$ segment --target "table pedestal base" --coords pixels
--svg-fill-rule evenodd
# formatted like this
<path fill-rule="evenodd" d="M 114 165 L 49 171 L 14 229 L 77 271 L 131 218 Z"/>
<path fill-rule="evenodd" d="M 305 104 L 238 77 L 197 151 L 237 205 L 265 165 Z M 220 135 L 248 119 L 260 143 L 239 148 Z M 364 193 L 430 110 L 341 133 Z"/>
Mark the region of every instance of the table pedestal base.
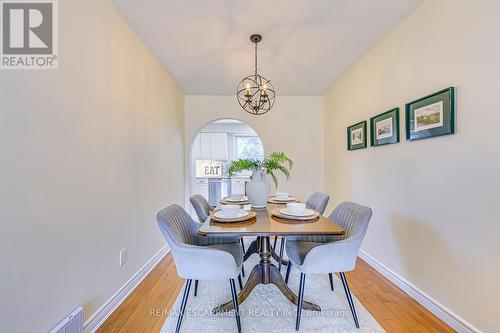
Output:
<path fill-rule="evenodd" d="M 272 250 L 270 244 L 270 240 L 268 236 L 264 237 L 260 235 L 257 240 L 255 247 L 259 249 L 260 260 L 259 264 L 254 267 L 244 287 L 238 295 L 238 304 L 242 304 L 255 287 L 260 284 L 274 284 L 283 294 L 291 303 L 297 304 L 298 298 L 288 287 L 276 266 L 271 263 Z M 225 312 L 233 309 L 233 302 L 230 301 L 213 309 L 213 313 Z M 320 306 L 309 302 L 303 301 L 303 309 L 317 311 L 321 311 Z"/>
<path fill-rule="evenodd" d="M 252 254 L 259 253 L 258 248 L 257 240 L 254 240 L 250 245 L 244 255 L 244 257 L 243 261 L 246 261 Z M 280 259 L 278 254 L 275 252 L 274 248 L 271 247 L 271 252 L 272 258 L 276 260 L 279 264 Z M 281 259 L 281 264 L 286 266 L 288 265 L 288 261 L 284 259 Z"/>

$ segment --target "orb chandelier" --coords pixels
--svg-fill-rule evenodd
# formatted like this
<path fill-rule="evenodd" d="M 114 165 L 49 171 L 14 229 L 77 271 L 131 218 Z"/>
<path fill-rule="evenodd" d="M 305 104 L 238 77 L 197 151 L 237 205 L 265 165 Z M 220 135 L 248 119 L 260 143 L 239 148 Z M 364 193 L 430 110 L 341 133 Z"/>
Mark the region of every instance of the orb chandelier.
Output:
<path fill-rule="evenodd" d="M 237 100 L 242 108 L 249 113 L 256 115 L 261 115 L 266 113 L 273 107 L 275 100 L 275 91 L 270 81 L 258 73 L 257 62 L 257 44 L 262 40 L 262 36 L 258 34 L 254 34 L 250 36 L 250 40 L 255 44 L 255 70 L 253 75 L 250 75 L 241 80 L 237 88 Z"/>

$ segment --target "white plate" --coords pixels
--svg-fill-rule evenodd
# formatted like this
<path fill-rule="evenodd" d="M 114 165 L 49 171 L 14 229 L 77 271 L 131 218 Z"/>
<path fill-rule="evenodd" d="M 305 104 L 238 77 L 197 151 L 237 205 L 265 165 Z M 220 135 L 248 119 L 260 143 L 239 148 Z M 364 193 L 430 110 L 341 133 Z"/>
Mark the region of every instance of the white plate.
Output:
<path fill-rule="evenodd" d="M 217 218 L 229 219 L 234 218 L 241 218 L 249 215 L 249 212 L 247 211 L 239 211 L 236 215 L 223 213 L 220 211 L 218 211 L 214 213 L 214 216 Z"/>
<path fill-rule="evenodd" d="M 301 213 L 297 214 L 290 212 L 288 208 L 284 208 L 279 211 L 282 213 L 282 214 L 291 216 L 304 217 L 313 216 L 315 213 L 315 211 L 310 209 L 306 209 Z"/>
<path fill-rule="evenodd" d="M 272 200 L 277 201 L 283 202 L 294 201 L 295 199 L 296 198 L 290 196 L 286 198 L 282 198 L 272 197 Z"/>
<path fill-rule="evenodd" d="M 248 197 L 244 196 L 246 197 L 241 198 L 243 199 L 238 199 L 229 197 L 225 199 L 225 201 L 230 202 L 243 202 L 248 201 Z"/>

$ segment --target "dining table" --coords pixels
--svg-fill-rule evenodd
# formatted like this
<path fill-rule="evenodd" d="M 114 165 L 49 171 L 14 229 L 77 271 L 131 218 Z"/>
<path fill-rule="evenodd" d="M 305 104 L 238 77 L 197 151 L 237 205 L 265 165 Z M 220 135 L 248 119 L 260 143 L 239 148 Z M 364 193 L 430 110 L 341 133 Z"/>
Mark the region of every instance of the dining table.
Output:
<path fill-rule="evenodd" d="M 258 284 L 274 284 L 287 299 L 295 305 L 298 301 L 298 297 L 289 288 L 285 282 L 279 268 L 271 262 L 272 257 L 280 264 L 288 264 L 285 260 L 281 263 L 279 258 L 271 244 L 270 237 L 277 236 L 285 237 L 290 236 L 319 235 L 344 235 L 344 229 L 328 218 L 321 215 L 310 221 L 301 221 L 279 218 L 273 215 L 273 211 L 281 208 L 285 205 L 277 204 L 268 204 L 265 208 L 259 209 L 251 208 L 257 214 L 251 220 L 234 223 L 221 223 L 214 220 L 210 217 L 203 223 L 198 232 L 201 236 L 236 236 L 241 237 L 256 236 L 256 240 L 251 243 L 244 255 L 244 261 L 252 254 L 257 253 L 261 259 L 253 268 L 243 288 L 237 296 L 238 304 L 242 304 Z M 213 313 L 225 312 L 234 308 L 231 300 L 213 309 Z M 311 302 L 303 301 L 303 309 L 315 311 L 321 311 L 320 306 Z"/>

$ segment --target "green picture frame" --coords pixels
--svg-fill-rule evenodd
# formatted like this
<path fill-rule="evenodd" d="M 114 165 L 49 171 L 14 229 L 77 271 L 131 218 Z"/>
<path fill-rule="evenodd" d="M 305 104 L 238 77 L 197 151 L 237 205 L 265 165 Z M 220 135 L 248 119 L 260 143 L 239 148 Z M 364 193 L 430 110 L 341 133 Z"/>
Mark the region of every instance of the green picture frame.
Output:
<path fill-rule="evenodd" d="M 363 121 L 347 127 L 347 149 L 350 151 L 359 149 L 363 149 L 367 147 L 367 137 L 366 139 L 367 131 L 367 121 Z"/>
<path fill-rule="evenodd" d="M 400 128 L 399 113 L 400 109 L 397 107 L 375 116 L 370 118 L 370 146 L 379 146 L 398 143 L 400 140 Z"/>
<path fill-rule="evenodd" d="M 405 110 L 406 121 L 406 139 L 410 141 L 451 134 L 455 134 L 455 87 L 449 87 L 406 104 Z"/>

